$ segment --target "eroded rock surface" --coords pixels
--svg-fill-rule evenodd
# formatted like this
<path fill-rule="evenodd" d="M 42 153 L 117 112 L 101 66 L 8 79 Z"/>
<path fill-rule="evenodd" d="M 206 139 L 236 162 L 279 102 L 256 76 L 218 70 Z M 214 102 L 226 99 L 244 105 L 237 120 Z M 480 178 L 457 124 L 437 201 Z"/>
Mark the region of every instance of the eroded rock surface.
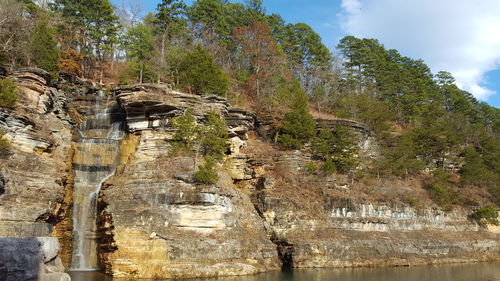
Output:
<path fill-rule="evenodd" d="M 48 73 L 38 69 L 23 69 L 13 73 L 12 77 L 19 89 L 19 98 L 15 110 L 4 109 L 0 111 L 0 129 L 6 132 L 4 136 L 12 145 L 11 153 L 4 159 L 0 160 L 0 175 L 2 179 L 2 191 L 0 195 L 0 236 L 28 237 L 35 236 L 48 236 L 51 232 L 51 225 L 57 218 L 65 192 L 65 188 L 71 173 L 71 166 L 68 162 L 68 157 L 71 153 L 72 124 L 65 110 L 65 96 L 56 89 L 48 86 Z"/>
<path fill-rule="evenodd" d="M 192 176 L 196 166 L 194 157 L 169 157 L 169 143 L 172 133 L 168 124 L 171 118 L 183 112 L 187 108 L 193 107 L 197 119 L 201 120 L 211 110 L 227 114 L 228 108 L 224 100 L 215 97 L 203 98 L 171 91 L 167 88 L 143 86 L 118 95 L 118 100 L 125 110 L 130 130 L 138 139 L 127 163 L 106 185 L 101 198 L 102 209 L 101 224 L 103 234 L 101 251 L 107 272 L 115 276 L 132 276 L 138 278 L 186 278 L 252 274 L 280 268 L 275 245 L 269 240 L 263 224 L 248 196 L 235 187 L 230 176 L 222 171 L 219 183 L 212 185 L 198 185 L 193 183 Z M 232 109 L 230 130 L 233 138 L 245 138 L 250 127 L 245 112 Z"/>
<path fill-rule="evenodd" d="M 0 238 L 0 280 L 9 281 L 29 281 L 33 280 L 44 281 L 71 281 L 70 276 L 64 272 L 64 267 L 62 264 L 61 259 L 57 256 L 60 250 L 59 244 L 57 238 L 49 237 L 36 237 L 32 238 Z"/>

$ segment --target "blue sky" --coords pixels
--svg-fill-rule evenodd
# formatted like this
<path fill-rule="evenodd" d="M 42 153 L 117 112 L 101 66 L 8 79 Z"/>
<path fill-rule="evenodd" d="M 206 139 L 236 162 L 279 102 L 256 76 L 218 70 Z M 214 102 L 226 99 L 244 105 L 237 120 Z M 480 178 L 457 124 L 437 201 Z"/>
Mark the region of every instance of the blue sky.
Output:
<path fill-rule="evenodd" d="M 402 55 L 423 59 L 431 68 L 434 73 L 443 70 L 449 71 L 455 76 L 460 87 L 472 93 L 478 98 L 496 107 L 500 107 L 500 16 L 500 0 L 482 0 L 478 2 L 467 0 L 421 0 L 417 1 L 397 0 L 263 0 L 268 14 L 278 13 L 289 23 L 303 22 L 311 26 L 322 38 L 326 46 L 333 50 L 339 39 L 348 34 L 359 37 L 376 38 L 388 48 L 398 49 Z M 154 11 L 159 0 L 142 0 L 142 6 L 145 11 Z M 141 1 L 139 0 L 111 0 L 117 5 L 122 1 Z M 191 4 L 194 0 L 186 0 L 186 4 Z"/>

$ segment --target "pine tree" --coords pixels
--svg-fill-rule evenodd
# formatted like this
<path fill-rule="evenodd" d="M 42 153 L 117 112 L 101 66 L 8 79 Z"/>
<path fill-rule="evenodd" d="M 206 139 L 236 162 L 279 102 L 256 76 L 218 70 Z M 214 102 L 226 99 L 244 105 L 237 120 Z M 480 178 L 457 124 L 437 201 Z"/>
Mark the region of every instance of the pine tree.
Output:
<path fill-rule="evenodd" d="M 226 122 L 220 115 L 213 111 L 212 111 L 207 115 L 207 119 L 202 130 L 202 136 L 201 147 L 203 155 L 209 156 L 216 160 L 220 160 L 223 156 L 227 149 L 227 141 L 228 135 Z"/>
<path fill-rule="evenodd" d="M 123 44 L 125 49 L 127 52 L 127 57 L 131 59 L 139 66 L 139 71 L 138 76 L 139 84 L 143 82 L 144 75 L 144 71 L 150 61 L 154 55 L 154 39 L 153 35 L 151 31 L 146 25 L 142 24 L 138 24 L 130 29 L 124 38 Z"/>
<path fill-rule="evenodd" d="M 488 181 L 490 174 L 483 161 L 480 155 L 474 147 L 466 147 L 464 154 L 465 163 L 460 172 L 462 177 L 461 179 L 464 184 L 481 184 Z"/>
<path fill-rule="evenodd" d="M 59 63 L 59 51 L 57 47 L 57 42 L 54 38 L 52 29 L 48 25 L 47 19 L 41 17 L 36 24 L 31 33 L 30 48 L 31 55 L 36 65 L 41 68 L 49 72 L 54 73 L 59 70 L 58 61 Z"/>
<path fill-rule="evenodd" d="M 0 79 L 0 107 L 13 108 L 14 108 L 17 100 L 17 93 L 18 91 L 16 86 L 12 80 L 13 79 L 7 78 L 3 78 L 5 79 Z"/>
<path fill-rule="evenodd" d="M 219 178 L 218 172 L 215 168 L 216 163 L 213 158 L 209 157 L 207 157 L 204 164 L 198 166 L 198 170 L 194 175 L 195 181 L 199 183 L 208 184 L 213 184 L 217 182 Z"/>
<path fill-rule="evenodd" d="M 226 94 L 228 87 L 228 80 L 226 76 L 219 67 L 218 67 L 213 58 L 201 45 L 197 45 L 194 49 L 186 54 L 181 63 L 179 79 L 180 81 L 180 85 L 189 89 L 196 94 L 213 94 L 222 95 Z"/>
<path fill-rule="evenodd" d="M 187 23 L 184 17 L 186 6 L 182 0 L 162 0 L 157 6 L 157 11 L 152 22 L 155 28 L 155 34 L 160 35 L 159 45 L 160 43 L 159 50 L 160 53 L 159 64 L 158 82 L 161 80 L 161 76 L 166 70 L 166 45 L 173 40 L 174 36 L 179 36 L 186 27 Z"/>
<path fill-rule="evenodd" d="M 292 95 L 293 101 L 289 112 L 285 114 L 281 130 L 281 134 L 278 138 L 279 142 L 285 147 L 295 149 L 299 149 L 313 137 L 316 131 L 315 127 L 316 124 L 308 109 L 308 101 L 306 93 L 302 90 L 297 82 L 294 82 L 289 90 Z"/>
<path fill-rule="evenodd" d="M 341 172 L 347 172 L 356 165 L 356 155 L 359 149 L 355 141 L 355 137 L 351 131 L 344 126 L 337 126 L 333 132 L 326 128 L 322 128 L 318 134 L 312 139 L 311 146 L 314 154 L 325 160 L 331 161 L 337 170 Z"/>
<path fill-rule="evenodd" d="M 174 154 L 181 152 L 185 153 L 187 152 L 191 152 L 196 150 L 200 139 L 200 129 L 193 115 L 193 111 L 189 108 L 183 115 L 175 118 L 172 123 L 172 126 L 175 131 L 173 137 L 173 141 L 172 145 Z"/>

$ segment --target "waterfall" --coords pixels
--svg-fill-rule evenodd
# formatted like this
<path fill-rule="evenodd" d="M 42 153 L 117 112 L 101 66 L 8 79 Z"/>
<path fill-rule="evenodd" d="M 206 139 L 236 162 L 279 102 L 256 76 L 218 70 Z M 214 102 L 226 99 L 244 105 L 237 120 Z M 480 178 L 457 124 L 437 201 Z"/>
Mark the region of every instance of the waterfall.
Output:
<path fill-rule="evenodd" d="M 84 105 L 86 118 L 77 128 L 79 137 L 75 145 L 75 153 L 73 159 L 73 166 L 75 170 L 75 179 L 73 199 L 73 248 L 71 269 L 81 271 L 98 270 L 96 223 L 97 215 L 97 198 L 102 184 L 113 175 L 119 159 L 119 140 L 124 137 L 124 127 L 123 117 L 113 97 L 100 90 L 96 93 L 78 97 Z"/>

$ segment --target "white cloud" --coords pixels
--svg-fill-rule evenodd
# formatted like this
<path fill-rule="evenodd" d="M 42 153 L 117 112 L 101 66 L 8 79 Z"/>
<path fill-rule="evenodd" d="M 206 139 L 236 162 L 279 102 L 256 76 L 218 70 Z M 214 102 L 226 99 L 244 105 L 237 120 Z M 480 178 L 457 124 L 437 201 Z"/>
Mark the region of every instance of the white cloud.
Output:
<path fill-rule="evenodd" d="M 484 74 L 500 67 L 500 0 L 416 0 L 342 0 L 342 12 L 340 16 L 341 25 L 346 33 L 359 37 L 376 38 L 388 48 L 393 48 L 399 50 L 401 54 L 414 58 L 421 58 L 429 65 L 434 72 L 445 70 L 450 72 L 456 77 L 457 83 L 462 88 L 471 92 L 478 98 L 484 100 L 497 93 L 485 87 Z"/>

